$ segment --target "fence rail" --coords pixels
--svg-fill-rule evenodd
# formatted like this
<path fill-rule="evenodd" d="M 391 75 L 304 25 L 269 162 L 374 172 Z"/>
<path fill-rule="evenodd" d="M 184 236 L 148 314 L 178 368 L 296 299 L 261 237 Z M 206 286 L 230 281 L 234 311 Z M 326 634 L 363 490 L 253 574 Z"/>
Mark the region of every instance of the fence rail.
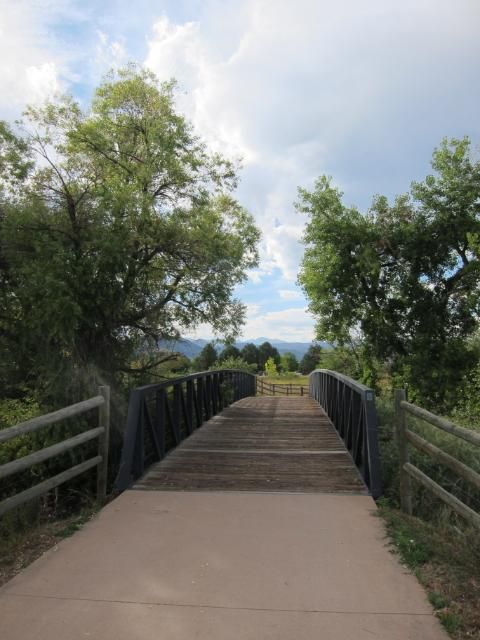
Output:
<path fill-rule="evenodd" d="M 294 384 L 268 383 L 263 381 L 261 377 L 256 377 L 256 389 L 257 395 L 284 395 L 309 396 L 309 387 L 304 385 Z"/>
<path fill-rule="evenodd" d="M 362 384 L 346 376 L 330 370 L 319 369 L 310 373 L 310 394 L 323 408 L 345 444 L 360 472 L 373 498 L 378 498 L 382 495 L 380 460 L 378 441 L 377 420 L 374 391 Z"/>
<path fill-rule="evenodd" d="M 35 432 L 47 426 L 98 408 L 98 427 L 94 428 L 23 457 L 4 464 L 0 466 L 0 479 L 30 468 L 34 465 L 45 461 L 68 451 L 94 439 L 98 439 L 98 450 L 97 455 L 21 492 L 7 498 L 0 502 L 0 516 L 12 509 L 36 497 L 40 496 L 92 468 L 97 467 L 97 497 L 98 501 L 104 501 L 106 494 L 110 417 L 110 390 L 108 386 L 100 386 L 98 395 L 89 399 L 0 431 L 0 444 L 7 442 L 17 437 Z"/>
<path fill-rule="evenodd" d="M 406 390 L 395 390 L 395 415 L 396 429 L 399 453 L 400 473 L 400 493 L 402 510 L 409 514 L 412 514 L 412 478 L 429 490 L 456 512 L 480 530 L 480 515 L 433 480 L 410 462 L 408 443 L 418 450 L 428 455 L 438 462 L 443 464 L 480 490 L 480 475 L 472 469 L 407 428 L 406 414 L 410 414 L 454 436 L 462 439 L 476 446 L 480 446 L 480 434 L 457 425 L 420 407 L 406 401 Z"/>
<path fill-rule="evenodd" d="M 206 421 L 231 403 L 245 397 L 255 395 L 255 375 L 239 370 L 225 369 L 198 373 L 135 389 L 130 394 L 127 422 L 119 470 L 115 483 L 115 490 L 123 491 L 144 473 L 145 468 L 153 462 L 161 460 L 166 454 Z"/>

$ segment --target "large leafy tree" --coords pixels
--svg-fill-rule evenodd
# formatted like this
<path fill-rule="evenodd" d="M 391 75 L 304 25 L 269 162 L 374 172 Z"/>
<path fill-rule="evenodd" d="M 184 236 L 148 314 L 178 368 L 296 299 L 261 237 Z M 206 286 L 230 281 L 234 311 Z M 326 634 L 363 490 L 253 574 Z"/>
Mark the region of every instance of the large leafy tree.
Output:
<path fill-rule="evenodd" d="M 411 193 L 398 197 L 391 206 L 385 197 L 377 196 L 366 216 L 355 208 L 344 206 L 341 193 L 325 175 L 317 181 L 313 191 L 299 190 L 298 210 L 309 215 L 304 238 L 306 248 L 299 280 L 310 300 L 310 308 L 317 318 L 318 337 L 344 344 L 360 338 L 370 356 L 389 362 L 393 368 L 423 401 L 433 403 L 453 401 L 447 396 L 471 365 L 473 356 L 466 339 L 477 328 L 479 307 L 479 266 L 477 244 L 480 231 L 480 163 L 471 157 L 469 140 L 444 140 L 433 156 L 432 165 L 434 173 L 419 183 L 412 183 Z"/>
<path fill-rule="evenodd" d="M 77 379 L 92 369 L 104 376 L 132 370 L 132 356 L 141 352 L 143 370 L 156 365 L 158 351 L 153 359 L 144 356 L 160 339 L 176 338 L 182 330 L 207 322 L 222 336 L 236 336 L 244 318 L 244 307 L 233 295 L 234 286 L 244 279 L 246 270 L 257 263 L 256 247 L 259 235 L 252 218 L 231 195 L 236 182 L 235 168 L 220 156 L 209 153 L 183 116 L 175 110 L 173 83 L 161 84 L 148 72 L 132 66 L 108 77 L 96 91 L 90 110 L 85 112 L 69 97 L 26 112 L 22 136 L 15 136 L 7 126 L 0 127 L 0 167 L 2 174 L 0 269 L 2 288 L 0 295 L 1 348 L 4 356 L 15 353 L 16 371 L 8 380 L 31 378 L 58 383 L 68 369 Z"/>

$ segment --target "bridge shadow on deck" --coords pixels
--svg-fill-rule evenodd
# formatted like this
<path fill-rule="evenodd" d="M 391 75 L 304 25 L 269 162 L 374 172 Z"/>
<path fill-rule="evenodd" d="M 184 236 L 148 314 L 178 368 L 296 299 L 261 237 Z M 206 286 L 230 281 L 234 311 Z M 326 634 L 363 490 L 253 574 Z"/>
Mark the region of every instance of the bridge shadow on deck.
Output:
<path fill-rule="evenodd" d="M 141 490 L 230 491 L 369 494 L 367 489 L 351 457 L 325 413 L 314 399 L 290 396 L 286 397 L 247 397 L 235 403 L 211 419 L 173 450 L 160 462 L 152 466 L 144 476 L 137 481 L 133 488 Z"/>

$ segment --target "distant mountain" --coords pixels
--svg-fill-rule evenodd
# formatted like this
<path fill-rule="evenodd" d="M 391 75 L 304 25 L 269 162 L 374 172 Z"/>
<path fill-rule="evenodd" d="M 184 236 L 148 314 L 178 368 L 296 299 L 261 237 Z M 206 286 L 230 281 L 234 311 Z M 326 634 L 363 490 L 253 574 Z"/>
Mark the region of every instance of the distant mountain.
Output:
<path fill-rule="evenodd" d="M 255 339 L 235 342 L 235 346 L 241 350 L 247 343 L 252 343 L 258 346 L 266 342 L 268 342 L 279 351 L 281 355 L 287 352 L 292 352 L 299 361 L 309 348 L 311 344 L 310 342 L 291 342 L 264 337 L 260 337 Z M 159 347 L 166 350 L 179 352 L 191 359 L 197 356 L 203 348 L 210 340 L 200 338 L 198 339 L 181 339 L 169 342 L 163 341 L 159 342 Z M 331 345 L 325 341 L 318 343 L 325 349 L 330 349 Z M 215 346 L 218 352 L 222 351 L 224 347 L 223 343 L 217 343 Z"/>
<path fill-rule="evenodd" d="M 208 342 L 207 340 L 196 340 L 180 339 L 176 341 L 171 341 L 159 340 L 158 345 L 159 349 L 180 353 L 191 359 L 197 356 Z"/>

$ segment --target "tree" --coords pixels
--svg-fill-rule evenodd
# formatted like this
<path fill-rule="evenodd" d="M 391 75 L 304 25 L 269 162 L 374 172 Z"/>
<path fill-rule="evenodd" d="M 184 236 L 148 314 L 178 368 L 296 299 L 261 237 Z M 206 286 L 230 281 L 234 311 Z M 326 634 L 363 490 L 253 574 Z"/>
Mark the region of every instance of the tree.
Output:
<path fill-rule="evenodd" d="M 302 358 L 299 367 L 301 374 L 307 375 L 317 368 L 319 363 L 322 351 L 321 346 L 314 343 L 315 344 L 310 345 L 307 351 Z"/>
<path fill-rule="evenodd" d="M 229 357 L 224 360 L 218 361 L 213 365 L 212 369 L 238 369 L 252 374 L 256 373 L 256 365 L 248 363 L 240 357 Z"/>
<path fill-rule="evenodd" d="M 274 377 L 278 376 L 278 372 L 276 363 L 275 362 L 273 357 L 269 357 L 266 362 L 265 365 L 265 372 L 268 377 Z"/>
<path fill-rule="evenodd" d="M 468 137 L 461 140 L 446 140 L 434 151 L 432 163 L 434 173 L 420 183 L 413 183 L 409 194 L 398 197 L 391 206 L 383 195 L 375 198 L 367 215 L 343 205 L 341 192 L 324 176 L 318 180 L 312 193 L 300 188 L 297 208 L 309 216 L 304 239 L 306 248 L 299 280 L 310 301 L 310 309 L 318 319 L 317 337 L 347 345 L 354 338 L 361 339 L 369 356 L 389 363 L 392 371 L 402 382 L 408 382 L 415 397 L 428 404 L 448 404 L 453 398 L 456 386 L 476 359 L 466 339 L 476 330 L 479 308 L 479 263 L 476 243 L 480 235 L 480 162 L 472 159 Z"/>
<path fill-rule="evenodd" d="M 287 372 L 297 372 L 299 365 L 296 357 L 293 353 L 289 352 L 285 352 L 285 353 L 281 355 L 281 365 L 282 371 Z"/>
<path fill-rule="evenodd" d="M 246 270 L 256 264 L 259 234 L 251 217 L 230 194 L 237 180 L 233 166 L 218 155 L 209 154 L 186 120 L 175 111 L 173 83 L 159 84 L 152 73 L 130 66 L 107 78 L 96 90 L 90 111 L 85 112 L 70 98 L 27 110 L 23 137 L 15 137 L 5 125 L 0 126 L 0 158 L 2 199 L 0 211 L 0 330 L 0 360 L 10 363 L 6 381 L 12 384 L 27 379 L 57 387 L 61 381 L 96 376 L 109 378 L 119 372 L 133 374 L 131 361 L 146 344 L 156 345 L 159 339 L 174 339 L 181 332 L 207 322 L 221 335 L 236 336 L 244 319 L 244 307 L 234 296 L 234 287 L 246 277 Z M 158 357 L 142 364 L 143 371 L 158 364 Z"/>
<path fill-rule="evenodd" d="M 218 355 L 216 350 L 211 342 L 205 345 L 199 355 L 195 357 L 192 363 L 193 369 L 196 371 L 205 371 L 213 367 L 214 364 L 217 363 Z"/>
<path fill-rule="evenodd" d="M 259 346 L 258 351 L 259 356 L 258 361 L 259 370 L 263 370 L 268 359 L 271 358 L 274 360 L 276 367 L 280 366 L 280 355 L 277 349 L 271 345 L 267 340 Z"/>
<path fill-rule="evenodd" d="M 242 359 L 246 361 L 247 363 L 256 365 L 257 371 L 259 364 L 259 352 L 258 347 L 252 343 L 248 343 L 244 345 L 241 351 L 241 355 Z"/>
<path fill-rule="evenodd" d="M 230 344 L 225 347 L 221 353 L 219 358 L 219 362 L 222 362 L 226 360 L 233 359 L 241 359 L 241 354 L 239 349 L 231 344 Z"/>

